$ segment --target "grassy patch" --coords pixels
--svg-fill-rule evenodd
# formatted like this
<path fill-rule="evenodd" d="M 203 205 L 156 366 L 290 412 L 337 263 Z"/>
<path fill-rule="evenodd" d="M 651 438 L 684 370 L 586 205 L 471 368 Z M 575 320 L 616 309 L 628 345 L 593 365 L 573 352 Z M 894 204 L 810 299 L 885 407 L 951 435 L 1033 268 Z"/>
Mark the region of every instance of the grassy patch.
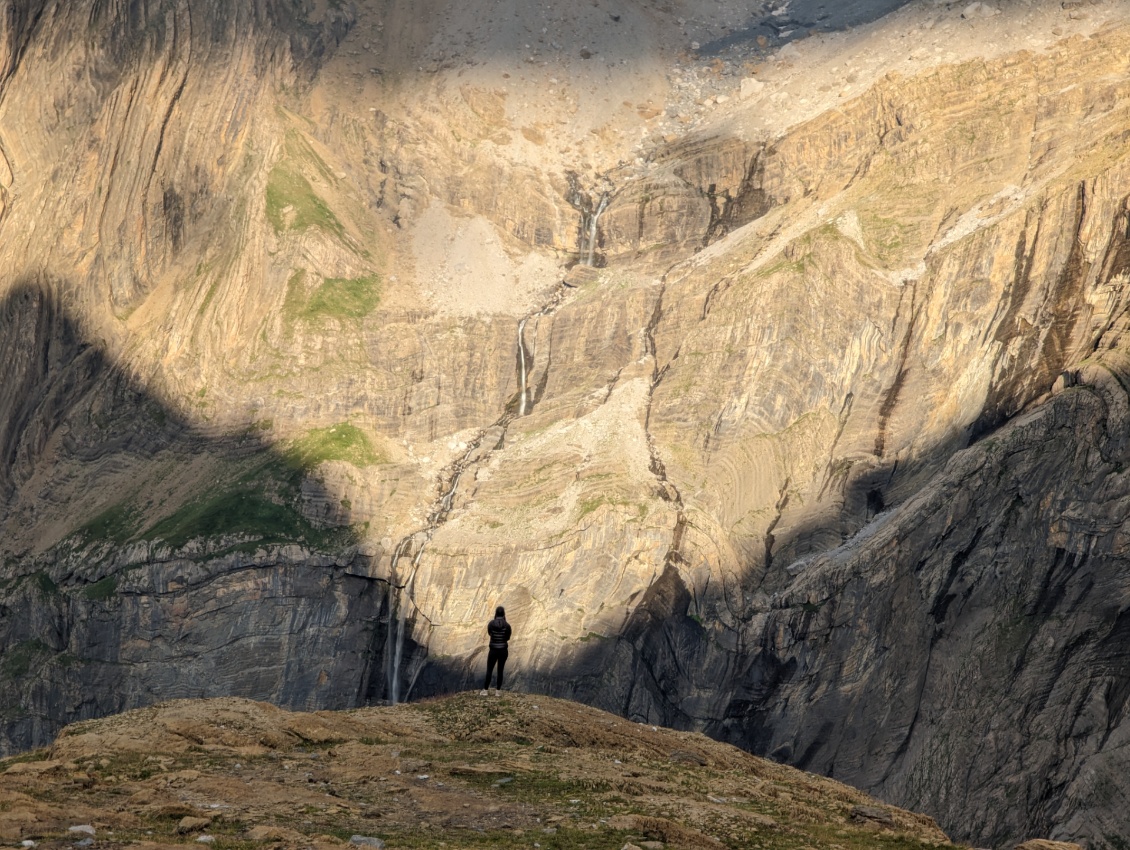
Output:
<path fill-rule="evenodd" d="M 290 303 L 290 315 L 295 319 L 312 322 L 325 318 L 344 320 L 365 318 L 379 305 L 381 293 L 379 279 L 375 274 L 356 278 L 327 278 L 309 297 L 298 304 Z"/>
<path fill-rule="evenodd" d="M 95 601 L 105 601 L 113 597 L 117 589 L 117 579 L 113 576 L 108 576 L 86 587 L 83 594 L 89 599 Z"/>
<path fill-rule="evenodd" d="M 291 460 L 271 455 L 251 466 L 233 470 L 231 476 L 154 524 L 141 535 L 143 539 L 161 539 L 174 548 L 179 548 L 192 539 L 239 535 L 249 539 L 238 547 L 251 548 L 270 543 L 305 543 L 316 549 L 333 551 L 355 543 L 356 535 L 352 529 L 320 529 L 313 527 L 294 507 L 305 471 Z"/>
<path fill-rule="evenodd" d="M 376 274 L 353 278 L 327 278 L 318 287 L 308 294 L 305 287 L 306 270 L 297 270 L 289 278 L 283 308 L 283 318 L 290 324 L 301 321 L 316 322 L 326 318 L 342 320 L 361 319 L 370 314 L 379 305 L 381 294 L 380 280 Z"/>
<path fill-rule="evenodd" d="M 267 541 L 292 540 L 302 535 L 299 531 L 306 523 L 291 507 L 272 500 L 252 485 L 241 484 L 233 488 L 210 494 L 183 506 L 176 512 L 158 522 L 146 532 L 146 538 L 161 539 L 175 548 L 182 546 L 191 539 L 199 537 L 216 537 L 235 534 L 246 534 Z"/>
<path fill-rule="evenodd" d="M 384 460 L 375 449 L 369 436 L 359 428 L 349 423 L 342 423 L 331 427 L 311 430 L 293 444 L 285 456 L 288 463 L 304 471 L 313 469 L 323 462 L 334 460 L 344 461 L 358 467 L 372 466 Z"/>
<path fill-rule="evenodd" d="M 59 588 L 47 573 L 43 571 L 38 571 L 31 576 L 36 587 L 43 593 L 47 595 L 53 595 L 59 592 Z"/>
<path fill-rule="evenodd" d="M 89 539 L 105 540 L 117 543 L 123 543 L 129 540 L 136 531 L 137 522 L 129 500 L 118 503 L 106 509 L 80 528 L 79 532 Z"/>
<path fill-rule="evenodd" d="M 591 514 L 604 505 L 622 508 L 633 509 L 639 519 L 645 519 L 650 510 L 646 504 L 632 502 L 628 500 L 604 495 L 580 500 L 578 507 L 578 520 Z"/>
<path fill-rule="evenodd" d="M 292 323 L 301 317 L 306 304 L 305 287 L 306 269 L 295 269 L 288 279 L 285 299 L 283 306 L 283 318 Z"/>
<path fill-rule="evenodd" d="M 323 199 L 317 195 L 311 184 L 292 160 L 284 159 L 273 167 L 268 177 L 266 193 L 266 214 L 277 234 L 281 234 L 289 230 L 300 231 L 315 227 L 340 238 L 344 238 L 344 227 Z"/>
<path fill-rule="evenodd" d="M 22 753 L 16 756 L 0 759 L 0 774 L 9 767 L 16 764 L 40 762 L 49 760 L 51 754 L 49 749 L 44 748 Z"/>
<path fill-rule="evenodd" d="M 535 840 L 542 850 L 620 850 L 631 836 L 628 832 L 608 830 L 595 831 L 559 827 L 554 834 L 537 833 L 524 835 L 507 830 L 475 830 L 445 829 L 436 834 L 426 830 L 381 831 L 377 834 L 404 850 L 421 850 L 439 847 L 444 840 L 449 847 L 470 850 L 494 848 L 531 848 Z"/>
<path fill-rule="evenodd" d="M 329 278 L 315 291 L 306 305 L 303 317 L 310 319 L 325 316 L 342 319 L 362 318 L 372 312 L 380 301 L 380 288 L 376 274 L 352 279 Z"/>

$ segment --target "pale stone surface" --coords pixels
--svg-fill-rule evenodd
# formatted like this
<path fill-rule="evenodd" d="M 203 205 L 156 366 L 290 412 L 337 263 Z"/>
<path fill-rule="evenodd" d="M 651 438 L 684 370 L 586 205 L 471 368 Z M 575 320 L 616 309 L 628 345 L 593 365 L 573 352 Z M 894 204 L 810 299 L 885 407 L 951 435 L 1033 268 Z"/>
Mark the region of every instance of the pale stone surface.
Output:
<path fill-rule="evenodd" d="M 961 6 L 915 4 L 859 30 L 717 60 L 680 54 L 692 35 L 704 48 L 743 22 L 720 10 L 702 34 L 649 4 L 626 3 L 620 22 L 586 3 L 550 22 L 537 4 L 502 3 L 495 21 L 476 3 L 364 3 L 295 20 L 291 4 L 265 3 L 266 16 L 204 0 L 181 1 L 143 33 L 114 5 L 94 19 L 61 5 L 48 33 L 32 26 L 36 3 L 0 3 L 0 215 L 0 522 L 4 549 L 2 647 L 5 748 L 45 742 L 67 721 L 175 697 L 238 693 L 314 710 L 429 694 L 473 683 L 481 674 L 484 623 L 502 601 L 517 627 L 508 672 L 516 686 L 581 697 L 641 720 L 691 727 L 855 782 L 936 815 L 958 835 L 1002 844 L 1032 833 L 1091 840 L 1126 829 L 1125 812 L 1102 801 L 1125 791 L 1122 608 L 1126 341 L 1127 30 L 1108 3 L 1084 21 L 1017 3 L 961 22 Z M 330 451 L 348 424 L 368 450 Z M 323 545 L 313 535 L 349 525 L 356 539 Z M 759 94 L 748 96 L 741 67 L 757 60 Z M 599 267 L 567 270 L 590 250 Z"/>

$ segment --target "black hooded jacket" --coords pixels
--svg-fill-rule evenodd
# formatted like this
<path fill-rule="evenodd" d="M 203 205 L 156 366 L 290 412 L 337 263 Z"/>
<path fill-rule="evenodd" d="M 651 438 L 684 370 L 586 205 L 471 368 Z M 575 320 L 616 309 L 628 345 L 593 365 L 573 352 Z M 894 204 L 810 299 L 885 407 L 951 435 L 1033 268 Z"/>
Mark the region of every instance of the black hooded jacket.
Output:
<path fill-rule="evenodd" d="M 494 619 L 488 624 L 487 629 L 490 639 L 489 648 L 494 649 L 506 649 L 512 632 L 511 627 L 503 615 Z"/>

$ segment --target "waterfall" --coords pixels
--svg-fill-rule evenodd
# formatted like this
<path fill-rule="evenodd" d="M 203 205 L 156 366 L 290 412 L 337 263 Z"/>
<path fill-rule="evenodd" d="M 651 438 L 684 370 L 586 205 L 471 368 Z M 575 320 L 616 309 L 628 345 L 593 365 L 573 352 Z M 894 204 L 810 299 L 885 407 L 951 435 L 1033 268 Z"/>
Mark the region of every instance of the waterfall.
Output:
<path fill-rule="evenodd" d="M 405 663 L 406 644 L 410 641 L 410 632 L 420 625 L 418 618 L 422 618 L 425 631 L 432 625 L 427 616 L 413 601 L 415 580 L 425 548 L 436 532 L 449 518 L 463 473 L 481 463 L 503 444 L 495 432 L 492 438 L 498 442 L 491 448 L 484 448 L 483 440 L 494 431 L 485 429 L 466 446 L 462 455 L 448 468 L 450 477 L 441 479 L 435 502 L 424 526 L 400 540 L 390 556 L 388 617 L 382 652 L 384 667 L 385 693 L 389 704 L 396 704 L 407 699 L 423 667 L 423 659 L 427 654 L 427 643 L 417 644 L 417 649 L 409 652 L 407 675 L 409 679 L 406 690 L 401 693 L 401 673 Z M 510 407 L 494 425 L 504 433 L 516 417 L 528 415 L 533 405 L 528 385 L 530 376 L 524 332 L 530 318 L 552 315 L 567 296 L 568 287 L 560 282 L 551 300 L 538 311 L 522 319 L 517 326 L 520 392 L 517 413 Z M 596 234 L 595 220 L 609 203 L 607 194 L 602 197 L 593 217 L 593 225 L 586 224 L 586 232 Z M 401 565 L 410 555 L 412 564 L 406 574 L 402 574 Z M 409 624 L 409 605 L 414 609 L 413 623 Z M 379 645 L 375 634 L 374 647 Z"/>
<path fill-rule="evenodd" d="M 479 448 L 483 434 L 467 447 L 462 457 L 453 465 L 451 477 L 436 502 L 425 527 L 405 537 L 398 543 L 391 556 L 389 581 L 390 587 L 388 629 L 384 651 L 387 702 L 394 704 L 401 702 L 400 680 L 409 628 L 409 607 L 415 607 L 413 600 L 415 578 L 426 546 L 439 526 L 445 523 L 452 508 L 462 474 Z M 401 584 L 400 565 L 410 551 L 411 555 L 410 569 Z M 409 693 L 419 672 L 418 665 L 407 688 Z M 402 696 L 407 699 L 407 692 Z"/>
<path fill-rule="evenodd" d="M 524 329 L 529 317 L 523 319 L 519 322 L 518 329 L 518 342 L 519 374 L 520 394 L 518 416 L 522 416 L 526 415 L 528 402 L 526 352 L 524 340 Z"/>
<path fill-rule="evenodd" d="M 391 562 L 390 585 L 389 632 L 386 642 L 385 657 L 387 698 L 390 704 L 400 703 L 399 682 L 407 624 L 409 604 L 417 566 L 423 551 L 422 544 L 412 558 L 412 566 L 407 580 L 403 586 L 398 585 L 398 566 L 406 550 L 414 543 L 415 535 L 409 535 L 401 540 L 394 551 Z"/>
<path fill-rule="evenodd" d="M 569 204 L 581 214 L 581 221 L 578 236 L 578 263 L 591 267 L 595 265 L 597 257 L 596 252 L 599 239 L 599 219 L 610 204 L 614 188 L 606 176 L 598 174 L 598 178 L 604 189 L 600 194 L 599 200 L 594 203 L 594 195 L 582 188 L 581 179 L 574 171 L 567 174 L 569 187 L 566 198 Z"/>
<path fill-rule="evenodd" d="M 590 215 L 588 229 L 585 242 L 582 246 L 582 253 L 585 265 L 590 267 L 594 265 L 598 236 L 598 220 L 608 206 L 610 198 L 608 193 L 604 191 L 595 209 Z"/>
<path fill-rule="evenodd" d="M 411 601 L 415 577 L 418 565 L 423 552 L 422 544 L 413 558 L 411 571 L 404 587 L 400 589 L 396 596 L 396 627 L 393 651 L 391 657 L 388 698 L 390 704 L 395 705 L 400 702 L 400 672 L 402 663 L 407 626 L 408 612 L 408 605 Z M 390 625 L 394 613 L 390 608 Z"/>

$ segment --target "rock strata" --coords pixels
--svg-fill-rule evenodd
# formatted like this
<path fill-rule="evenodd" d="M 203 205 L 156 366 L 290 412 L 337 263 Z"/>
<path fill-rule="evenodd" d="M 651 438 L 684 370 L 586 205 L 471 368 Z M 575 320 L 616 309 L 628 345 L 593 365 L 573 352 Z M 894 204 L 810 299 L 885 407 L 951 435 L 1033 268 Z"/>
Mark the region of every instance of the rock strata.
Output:
<path fill-rule="evenodd" d="M 5 753 L 48 744 L 65 724 L 177 697 L 239 695 L 312 711 L 402 701 L 467 687 L 482 675 L 483 625 L 500 602 L 516 627 L 508 674 L 517 688 L 582 699 L 645 723 L 695 729 L 927 811 L 958 837 L 1003 846 L 1034 834 L 1106 847 L 1127 830 L 1125 798 L 1124 551 L 1128 276 L 1127 24 L 1123 6 L 1059 7 L 912 4 L 885 18 L 869 3 L 834 12 L 859 28 L 823 35 L 811 4 L 765 11 L 628 1 L 620 7 L 420 2 L 222 4 L 213 0 L 81 5 L 0 0 L 0 591 L 0 747 Z"/>

